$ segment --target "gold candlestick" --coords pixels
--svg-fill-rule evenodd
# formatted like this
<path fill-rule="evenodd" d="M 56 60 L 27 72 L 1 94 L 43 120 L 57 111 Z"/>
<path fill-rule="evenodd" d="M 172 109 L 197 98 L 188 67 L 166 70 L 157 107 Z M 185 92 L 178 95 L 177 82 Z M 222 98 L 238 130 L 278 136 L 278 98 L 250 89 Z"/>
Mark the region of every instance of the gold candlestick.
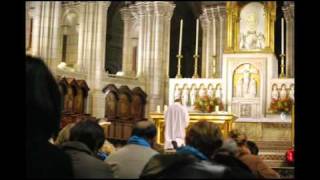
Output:
<path fill-rule="evenodd" d="M 216 76 L 216 55 L 214 55 L 212 56 L 213 60 L 213 78 L 217 77 Z"/>
<path fill-rule="evenodd" d="M 176 57 L 178 58 L 178 64 L 177 69 L 178 67 L 176 78 L 182 78 L 181 71 L 181 59 L 184 57 L 180 54 L 179 53 Z"/>
<path fill-rule="evenodd" d="M 198 60 L 199 56 L 196 54 L 193 56 L 195 60 L 195 64 L 194 73 L 192 77 L 193 78 L 199 78 L 197 70 L 198 70 L 198 66 L 197 63 L 198 65 Z"/>
<path fill-rule="evenodd" d="M 285 54 L 282 54 L 280 55 L 281 59 L 281 69 L 280 78 L 285 78 L 285 76 L 286 76 L 284 71 L 285 67 Z"/>

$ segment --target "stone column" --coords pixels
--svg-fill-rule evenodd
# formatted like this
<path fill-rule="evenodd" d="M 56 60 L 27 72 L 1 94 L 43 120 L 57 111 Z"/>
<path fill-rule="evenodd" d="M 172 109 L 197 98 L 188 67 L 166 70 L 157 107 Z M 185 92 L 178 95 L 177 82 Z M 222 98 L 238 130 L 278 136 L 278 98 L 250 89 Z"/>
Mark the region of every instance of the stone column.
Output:
<path fill-rule="evenodd" d="M 132 71 L 132 65 L 133 67 L 132 60 L 132 50 L 131 41 L 130 37 L 133 23 L 132 23 L 134 19 L 132 18 L 134 18 L 130 9 L 131 8 L 125 7 L 120 10 L 121 15 L 124 25 L 123 43 L 122 66 L 122 71 L 123 71 L 125 75 L 129 75 L 129 76 L 133 74 Z"/>
<path fill-rule="evenodd" d="M 155 111 L 157 105 L 164 105 L 164 100 L 166 83 L 166 79 L 168 70 L 169 56 L 169 51 L 168 47 L 170 46 L 169 36 L 170 30 L 170 22 L 174 8 L 174 4 L 170 2 L 163 2 L 159 1 L 151 2 L 142 2 L 138 1 L 132 8 L 136 8 L 138 12 L 137 11 L 136 17 L 140 24 L 139 34 L 138 53 L 138 59 L 139 65 L 138 76 L 143 76 L 145 80 L 146 84 L 146 92 L 148 95 L 148 104 L 146 112 Z"/>
<path fill-rule="evenodd" d="M 285 51 L 286 57 L 285 55 L 286 61 L 286 74 L 288 78 L 293 78 L 294 76 L 294 23 L 295 25 L 294 16 L 294 2 L 290 1 L 288 1 L 282 9 L 283 10 L 286 23 L 286 53 Z"/>
<path fill-rule="evenodd" d="M 61 2 L 32 2 L 35 8 L 34 10 L 33 19 L 32 45 L 31 53 L 32 55 L 41 57 L 47 64 L 51 69 L 54 73 L 56 66 L 55 68 L 56 63 L 59 59 L 59 34 L 61 10 Z"/>
<path fill-rule="evenodd" d="M 88 66 L 87 73 L 87 82 L 90 88 L 90 92 L 88 98 L 88 106 L 92 108 L 92 112 L 87 112 L 98 118 L 104 117 L 104 95 L 102 91 L 102 78 L 104 70 L 105 55 L 106 43 L 106 32 L 107 14 L 107 10 L 111 2 L 101 1 L 98 2 L 86 2 L 85 13 L 86 11 L 85 18 L 86 16 L 85 23 L 85 38 L 91 39 L 88 41 L 84 40 L 83 44 L 85 48 L 83 62 Z"/>
<path fill-rule="evenodd" d="M 39 56 L 40 46 L 39 47 L 40 34 L 40 30 L 41 26 L 40 22 L 41 18 L 40 19 L 41 10 L 41 6 L 42 2 L 38 1 L 34 1 L 36 2 L 32 2 L 34 6 L 33 15 L 33 23 L 32 40 L 32 45 L 31 54 L 35 56 Z"/>
<path fill-rule="evenodd" d="M 222 63 L 224 48 L 224 44 L 226 36 L 226 10 L 225 5 L 221 5 L 217 6 L 216 18 L 217 22 L 217 39 L 216 50 L 217 48 L 216 55 L 216 76 L 217 78 L 221 78 L 222 76 Z"/>
<path fill-rule="evenodd" d="M 206 7 L 203 9 L 203 13 L 200 17 L 202 27 L 203 31 L 203 43 L 202 48 L 203 46 L 202 59 L 202 77 L 207 78 L 213 78 L 213 56 L 217 54 L 216 44 L 219 39 L 217 39 L 216 32 L 217 32 L 216 25 L 216 21 L 217 7 L 215 6 L 209 6 L 211 7 Z M 217 74 L 217 69 L 219 68 L 217 65 L 218 60 L 216 56 L 215 60 L 216 72 L 216 76 Z"/>
<path fill-rule="evenodd" d="M 211 23 L 208 18 L 207 12 L 205 9 L 204 12 L 200 17 L 199 19 L 201 24 L 202 30 L 202 53 L 200 56 L 201 61 L 202 59 L 202 64 L 201 77 L 204 78 L 208 78 L 210 77 L 209 72 L 210 74 L 210 58 L 211 46 L 210 39 L 211 35 L 210 30 L 210 23 Z"/>

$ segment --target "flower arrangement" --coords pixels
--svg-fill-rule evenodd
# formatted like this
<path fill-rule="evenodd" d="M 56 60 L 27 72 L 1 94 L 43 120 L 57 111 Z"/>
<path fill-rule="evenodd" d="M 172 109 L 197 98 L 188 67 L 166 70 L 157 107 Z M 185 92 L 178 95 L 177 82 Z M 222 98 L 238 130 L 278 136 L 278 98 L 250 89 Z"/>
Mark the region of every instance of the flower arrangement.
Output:
<path fill-rule="evenodd" d="M 270 111 L 273 113 L 282 113 L 282 112 L 286 113 L 290 113 L 292 109 L 293 101 L 293 100 L 289 98 L 284 98 L 286 99 L 272 99 L 272 101 L 270 107 Z"/>
<path fill-rule="evenodd" d="M 218 98 L 212 98 L 208 96 L 204 96 L 196 99 L 195 103 L 193 105 L 195 110 L 198 110 L 202 112 L 210 113 L 214 111 L 216 106 L 219 106 L 219 110 L 223 110 L 223 106 L 222 101 Z"/>

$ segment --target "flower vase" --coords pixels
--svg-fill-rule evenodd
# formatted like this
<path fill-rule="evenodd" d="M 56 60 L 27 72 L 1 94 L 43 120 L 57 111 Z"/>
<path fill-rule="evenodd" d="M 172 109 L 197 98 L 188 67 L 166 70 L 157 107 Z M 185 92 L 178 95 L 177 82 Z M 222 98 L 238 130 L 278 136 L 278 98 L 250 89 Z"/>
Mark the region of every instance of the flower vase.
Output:
<path fill-rule="evenodd" d="M 281 120 L 285 121 L 287 118 L 287 113 L 285 112 L 281 112 L 280 115 Z"/>

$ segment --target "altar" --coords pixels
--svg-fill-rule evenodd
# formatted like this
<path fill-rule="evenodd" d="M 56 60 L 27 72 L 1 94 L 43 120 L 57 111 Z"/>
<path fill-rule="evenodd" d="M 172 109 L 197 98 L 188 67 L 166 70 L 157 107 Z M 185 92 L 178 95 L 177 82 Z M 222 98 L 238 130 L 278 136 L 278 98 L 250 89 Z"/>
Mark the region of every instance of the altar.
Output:
<path fill-rule="evenodd" d="M 234 121 L 238 118 L 237 117 L 231 113 L 224 112 L 210 113 L 203 113 L 189 112 L 189 115 L 190 119 L 189 124 L 186 130 L 192 126 L 195 123 L 202 120 L 206 120 L 206 121 L 215 123 L 219 126 L 221 130 L 223 135 L 226 137 L 228 133 L 232 130 Z M 157 144 L 163 145 L 164 143 L 164 127 L 165 129 L 164 122 L 164 113 L 154 112 L 153 112 L 149 114 L 150 118 L 151 119 L 152 119 L 156 126 L 157 130 L 157 138 L 156 140 Z"/>

